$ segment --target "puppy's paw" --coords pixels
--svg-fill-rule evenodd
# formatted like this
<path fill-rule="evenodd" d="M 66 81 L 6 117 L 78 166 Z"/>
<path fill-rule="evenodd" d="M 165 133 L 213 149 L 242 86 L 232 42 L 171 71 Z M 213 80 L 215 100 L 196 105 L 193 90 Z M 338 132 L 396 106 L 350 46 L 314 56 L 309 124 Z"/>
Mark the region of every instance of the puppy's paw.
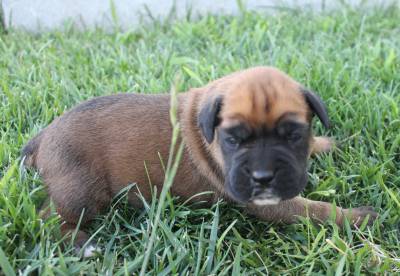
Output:
<path fill-rule="evenodd" d="M 313 138 L 313 142 L 311 146 L 311 154 L 316 154 L 324 152 L 329 152 L 335 146 L 335 142 L 333 138 L 321 136 L 317 137 L 315 137 Z"/>
<path fill-rule="evenodd" d="M 370 206 L 364 206 L 356 208 L 348 209 L 343 210 L 345 215 L 349 221 L 352 225 L 357 227 L 361 226 L 365 219 L 368 217 L 368 220 L 367 225 L 371 226 L 378 216 L 378 213 L 374 211 L 374 208 Z"/>

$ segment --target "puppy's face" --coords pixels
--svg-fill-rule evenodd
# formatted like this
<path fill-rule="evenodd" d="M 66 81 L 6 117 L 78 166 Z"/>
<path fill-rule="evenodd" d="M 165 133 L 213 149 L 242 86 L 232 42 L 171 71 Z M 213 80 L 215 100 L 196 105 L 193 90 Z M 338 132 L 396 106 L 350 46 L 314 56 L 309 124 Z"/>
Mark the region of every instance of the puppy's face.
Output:
<path fill-rule="evenodd" d="M 258 205 L 270 205 L 297 196 L 304 188 L 307 182 L 307 162 L 311 139 L 311 118 L 312 114 L 318 115 L 326 128 L 329 123 L 325 107 L 320 99 L 314 94 L 303 89 L 286 75 L 276 70 L 265 69 L 250 74 L 238 77 L 237 83 L 230 83 L 229 90 L 212 99 L 200 113 L 199 120 L 203 134 L 209 143 L 217 143 L 221 149 L 225 179 L 225 188 L 234 200 L 244 203 L 251 202 Z"/>
<path fill-rule="evenodd" d="M 289 199 L 299 194 L 305 186 L 307 181 L 307 175 L 306 170 L 310 136 L 310 128 L 308 124 L 296 120 L 294 115 L 288 113 L 278 120 L 273 128 L 264 127 L 254 128 L 244 121 L 228 127 L 222 127 L 218 129 L 218 138 L 225 164 L 225 181 L 226 188 L 235 199 L 241 202 L 251 201 L 258 205 L 275 204 L 282 200 Z"/>

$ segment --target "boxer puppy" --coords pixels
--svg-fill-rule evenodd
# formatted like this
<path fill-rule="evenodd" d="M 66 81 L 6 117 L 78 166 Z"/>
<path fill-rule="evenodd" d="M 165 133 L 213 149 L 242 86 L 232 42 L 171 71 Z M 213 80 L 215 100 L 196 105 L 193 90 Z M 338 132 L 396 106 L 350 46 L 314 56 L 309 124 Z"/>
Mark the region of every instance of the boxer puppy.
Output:
<path fill-rule="evenodd" d="M 378 215 L 369 207 L 347 209 L 336 207 L 329 203 L 309 200 L 298 196 L 307 184 L 307 159 L 312 154 L 330 149 L 330 139 L 323 137 L 313 137 L 311 129 L 312 116 L 317 115 L 324 127 L 329 128 L 329 118 L 324 104 L 319 97 L 279 70 L 269 67 L 255 67 L 225 76 L 203 87 L 193 89 L 179 95 L 179 109 L 178 113 L 185 150 L 170 194 L 184 200 L 204 191 L 213 191 L 212 195 L 202 195 L 193 199 L 211 204 L 219 198 L 243 204 L 248 211 L 263 220 L 295 223 L 299 216 L 308 217 L 319 222 L 324 222 L 336 211 L 336 224 L 342 225 L 346 217 L 353 225 L 358 225 L 368 216 L 370 224 Z M 26 165 L 38 169 L 47 187 L 50 196 L 63 222 L 61 228 L 63 233 L 69 233 L 75 229 L 83 211 L 83 226 L 108 206 L 115 195 L 127 185 L 134 183 L 144 198 L 150 201 L 153 185 L 161 192 L 164 176 L 160 156 L 167 161 L 172 128 L 169 119 L 170 95 L 120 94 L 95 98 L 80 104 L 52 122 L 25 146 L 22 152 Z M 75 244 L 78 249 L 88 241 L 88 235 L 82 230 L 77 232 Z M 128 201 L 138 208 L 143 205 L 136 190 L 128 193 Z"/>

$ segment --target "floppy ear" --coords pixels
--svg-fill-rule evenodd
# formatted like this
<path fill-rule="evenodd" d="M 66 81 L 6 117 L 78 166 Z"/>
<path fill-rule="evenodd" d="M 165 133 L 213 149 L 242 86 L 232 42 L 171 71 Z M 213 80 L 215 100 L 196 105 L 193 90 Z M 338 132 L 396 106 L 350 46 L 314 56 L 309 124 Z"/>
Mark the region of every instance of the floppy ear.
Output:
<path fill-rule="evenodd" d="M 326 129 L 330 127 L 330 123 L 326 107 L 324 103 L 320 97 L 314 93 L 308 90 L 304 89 L 302 89 L 302 91 L 305 97 L 307 103 L 314 114 L 316 114 Z"/>
<path fill-rule="evenodd" d="M 218 117 L 222 104 L 222 96 L 218 96 L 215 98 L 211 99 L 203 106 L 198 115 L 198 125 L 207 142 L 210 143 L 212 142 L 214 137 L 215 127 L 220 123 L 220 119 Z"/>

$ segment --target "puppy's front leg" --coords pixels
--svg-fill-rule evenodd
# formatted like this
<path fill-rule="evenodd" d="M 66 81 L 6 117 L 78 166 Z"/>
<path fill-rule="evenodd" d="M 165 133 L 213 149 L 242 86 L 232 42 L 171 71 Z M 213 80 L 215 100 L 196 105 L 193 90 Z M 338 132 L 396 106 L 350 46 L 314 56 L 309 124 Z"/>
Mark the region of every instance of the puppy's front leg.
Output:
<path fill-rule="evenodd" d="M 288 224 L 297 222 L 299 217 L 308 217 L 318 223 L 323 223 L 329 219 L 333 211 L 336 211 L 336 224 L 342 227 L 346 217 L 352 225 L 360 226 L 366 217 L 369 216 L 368 223 L 371 225 L 376 218 L 378 214 L 374 212 L 372 207 L 362 207 L 350 209 L 344 209 L 340 207 L 335 207 L 331 203 L 309 200 L 299 196 L 289 200 L 283 201 L 276 205 L 259 206 L 252 204 L 248 205 L 248 211 L 251 213 L 264 220 L 274 222 L 283 222 Z"/>
<path fill-rule="evenodd" d="M 324 152 L 328 152 L 332 149 L 335 144 L 334 140 L 332 138 L 321 136 L 317 136 L 319 137 L 313 137 L 311 143 L 309 155 L 312 155 Z"/>

